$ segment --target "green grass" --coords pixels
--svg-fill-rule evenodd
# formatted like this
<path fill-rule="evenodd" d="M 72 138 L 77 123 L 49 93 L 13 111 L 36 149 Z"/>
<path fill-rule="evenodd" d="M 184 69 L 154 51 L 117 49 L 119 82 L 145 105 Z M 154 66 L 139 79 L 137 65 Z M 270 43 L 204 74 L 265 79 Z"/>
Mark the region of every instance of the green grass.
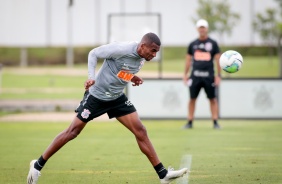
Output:
<path fill-rule="evenodd" d="M 12 73 L 6 72 L 8 73 L 4 73 L 2 82 L 3 90 L 2 94 L 0 94 L 0 99 L 60 99 L 66 99 L 81 98 L 83 91 L 83 84 L 86 78 L 85 76 L 73 76 L 55 75 L 49 74 L 45 75 L 31 74 L 24 74 L 26 75 Z"/>
<path fill-rule="evenodd" d="M 282 151 L 281 142 L 282 121 L 272 121 L 268 120 L 262 121 L 222 121 L 223 130 L 217 131 L 211 129 L 211 121 L 196 121 L 193 130 L 181 130 L 184 121 L 144 121 L 150 137 L 161 160 L 165 166 L 179 167 L 182 156 L 187 154 L 192 155 L 191 173 L 189 177 L 189 184 L 212 184 L 216 183 L 233 184 L 280 184 L 282 180 L 282 162 L 281 155 Z M 49 161 L 43 170 L 40 179 L 40 184 L 61 184 L 94 183 L 109 184 L 116 183 L 143 184 L 155 184 L 159 183 L 155 172 L 145 156 L 141 153 L 132 134 L 117 122 L 91 122 L 85 129 L 78 138 L 70 142 L 53 157 Z M 1 122 L 0 127 L 0 183 L 11 184 L 25 183 L 29 161 L 34 158 L 38 158 L 55 136 L 69 125 L 65 123 L 9 123 Z"/>
<path fill-rule="evenodd" d="M 2 92 L 0 95 L 0 99 L 80 99 L 83 92 L 83 84 L 87 76 L 87 66 L 86 65 L 76 65 L 74 69 L 69 69 L 64 66 L 44 67 L 30 67 L 25 69 L 4 67 L 2 74 Z M 266 77 L 278 77 L 279 69 L 278 58 L 258 57 L 245 57 L 243 66 L 241 70 L 234 74 L 228 74 L 222 70 L 222 76 L 226 78 L 247 77 L 253 77 L 257 78 Z M 183 60 L 179 59 L 173 60 L 165 60 L 162 67 L 164 73 L 173 72 L 182 76 L 184 69 L 184 57 Z M 148 62 L 143 66 L 142 71 L 158 72 L 159 63 L 155 62 Z M 76 72 L 79 71 L 79 74 L 72 74 L 72 72 Z M 102 63 L 99 63 L 99 67 Z M 61 70 L 64 73 L 60 73 Z"/>
<path fill-rule="evenodd" d="M 86 77 L 82 76 L 76 76 L 72 77 L 68 76 L 50 75 L 24 75 L 10 74 L 8 73 L 3 75 L 3 83 L 2 81 L 3 91 L 0 95 L 0 99 L 59 99 L 66 99 L 81 98 L 83 91 L 83 84 Z"/>

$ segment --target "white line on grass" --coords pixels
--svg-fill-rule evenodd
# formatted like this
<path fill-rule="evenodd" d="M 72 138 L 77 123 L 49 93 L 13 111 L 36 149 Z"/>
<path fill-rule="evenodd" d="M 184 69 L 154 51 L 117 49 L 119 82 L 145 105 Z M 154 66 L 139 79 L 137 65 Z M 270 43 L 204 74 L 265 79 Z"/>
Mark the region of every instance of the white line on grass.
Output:
<path fill-rule="evenodd" d="M 188 155 L 183 155 L 182 160 L 181 158 L 180 168 L 184 168 L 184 167 L 188 168 L 188 171 L 191 171 L 192 157 L 192 155 L 190 155 L 186 154 Z M 188 184 L 189 180 L 189 173 L 186 174 L 181 178 L 177 180 L 177 184 Z"/>

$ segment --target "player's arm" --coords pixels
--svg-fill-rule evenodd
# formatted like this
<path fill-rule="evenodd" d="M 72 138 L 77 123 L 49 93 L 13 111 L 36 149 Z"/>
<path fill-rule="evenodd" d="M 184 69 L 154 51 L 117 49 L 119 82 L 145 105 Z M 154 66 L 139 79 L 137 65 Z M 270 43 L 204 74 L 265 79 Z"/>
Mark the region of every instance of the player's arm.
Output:
<path fill-rule="evenodd" d="M 215 85 L 219 85 L 221 80 L 221 70 L 219 61 L 221 54 L 222 53 L 218 53 L 214 56 L 216 64 L 217 74 L 215 77 Z"/>
<path fill-rule="evenodd" d="M 191 65 L 192 56 L 189 54 L 186 55 L 185 65 L 184 72 L 183 81 L 186 86 L 187 84 L 187 82 L 189 78 L 189 73 Z"/>
<path fill-rule="evenodd" d="M 104 59 L 117 57 L 119 55 L 120 51 L 119 47 L 116 44 L 112 43 L 113 44 L 109 44 L 98 47 L 91 50 L 88 55 L 88 81 L 87 79 L 84 85 L 85 89 L 88 90 L 95 82 L 95 71 L 97 64 L 98 59 Z"/>

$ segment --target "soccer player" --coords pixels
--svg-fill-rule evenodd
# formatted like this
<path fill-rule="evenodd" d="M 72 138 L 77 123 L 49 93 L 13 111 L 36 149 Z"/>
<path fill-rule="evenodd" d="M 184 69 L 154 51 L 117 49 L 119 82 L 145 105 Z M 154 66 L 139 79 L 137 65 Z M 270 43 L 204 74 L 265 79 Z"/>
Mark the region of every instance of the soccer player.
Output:
<path fill-rule="evenodd" d="M 220 74 L 221 69 L 219 63 L 220 54 L 220 50 L 216 41 L 208 37 L 208 23 L 205 19 L 201 19 L 197 21 L 196 25 L 199 35 L 199 36 L 196 40 L 189 44 L 186 57 L 185 69 L 183 78 L 184 84 L 189 86 L 190 95 L 190 99 L 188 103 L 188 121 L 184 128 L 193 128 L 193 123 L 196 100 L 202 87 L 205 91 L 210 102 L 210 106 L 213 122 L 213 127 L 216 129 L 220 129 L 218 122 L 218 104 L 217 99 L 215 93 L 215 89 L 217 85 L 219 85 L 221 79 Z M 216 62 L 217 71 L 217 75 L 214 75 L 214 58 Z M 192 64 L 192 69 L 190 77 L 187 75 Z"/>
<path fill-rule="evenodd" d="M 160 48 L 161 44 L 159 37 L 153 33 L 147 33 L 142 38 L 141 43 L 131 42 L 127 43 L 117 42 L 101 46 L 91 50 L 88 56 L 88 78 L 84 85 L 86 91 L 80 105 L 76 110 L 77 114 L 68 128 L 57 135 L 53 141 L 38 159 L 30 161 L 30 169 L 27 178 L 27 184 L 36 184 L 41 173 L 40 172 L 49 158 L 53 155 L 68 142 L 78 136 L 88 122 L 101 115 L 107 113 L 110 118 L 115 118 L 129 130 L 134 134 L 140 149 L 147 157 L 157 173 L 162 184 L 167 184 L 188 172 L 187 167 L 179 170 L 166 169 L 160 161 L 149 138 L 145 127 L 141 122 L 134 106 L 127 98 L 123 92 L 128 82 L 132 82 L 134 87 L 142 84 L 143 80 L 139 77 L 135 75 L 142 67 L 145 61 L 149 61 L 155 57 Z M 105 59 L 97 74 L 95 74 L 96 63 L 99 58 Z"/>

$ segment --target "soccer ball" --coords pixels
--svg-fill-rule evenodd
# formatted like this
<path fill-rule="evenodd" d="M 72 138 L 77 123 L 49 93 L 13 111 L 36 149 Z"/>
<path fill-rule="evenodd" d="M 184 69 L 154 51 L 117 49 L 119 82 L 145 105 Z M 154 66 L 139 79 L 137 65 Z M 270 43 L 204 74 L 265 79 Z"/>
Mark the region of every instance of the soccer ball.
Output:
<path fill-rule="evenodd" d="M 219 62 L 220 62 L 220 67 L 225 71 L 229 73 L 234 73 L 240 70 L 241 67 L 243 63 L 243 58 L 241 54 L 236 51 L 232 50 L 229 50 L 225 52 L 221 55 Z"/>

